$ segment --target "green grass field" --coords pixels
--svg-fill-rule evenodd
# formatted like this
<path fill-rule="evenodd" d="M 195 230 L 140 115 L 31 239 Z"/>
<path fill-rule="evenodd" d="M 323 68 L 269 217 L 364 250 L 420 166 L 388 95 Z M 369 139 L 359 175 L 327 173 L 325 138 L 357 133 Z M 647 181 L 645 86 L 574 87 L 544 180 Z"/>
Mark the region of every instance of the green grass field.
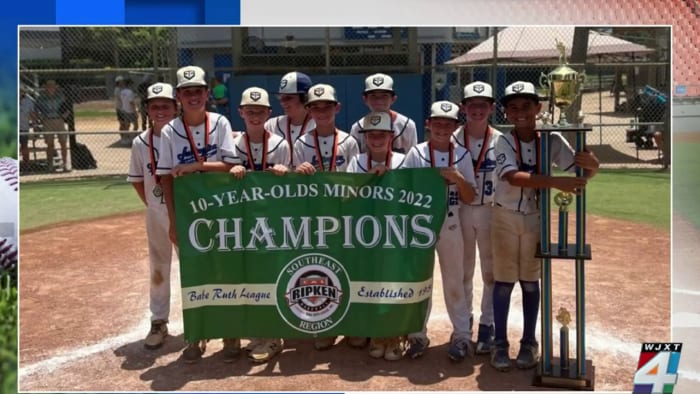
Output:
<path fill-rule="evenodd" d="M 82 220 L 144 209 L 131 185 L 124 181 L 124 177 L 112 177 L 78 181 L 29 183 L 22 183 L 20 191 L 20 221 L 22 230 L 74 220 Z M 649 224 L 667 231 L 670 227 L 670 176 L 668 172 L 628 170 L 624 171 L 602 171 L 589 182 L 587 201 L 588 213 Z"/>
<path fill-rule="evenodd" d="M 108 111 L 104 111 L 88 109 L 81 110 L 75 110 L 75 118 L 96 117 L 107 117 L 114 118 L 116 115 L 114 110 Z"/>
<path fill-rule="evenodd" d="M 673 179 L 674 197 L 673 195 L 674 209 L 685 217 L 698 228 L 700 228 L 700 205 L 698 202 L 698 196 L 700 196 L 700 165 L 700 143 L 690 143 L 686 142 L 681 144 L 675 144 L 673 148 L 673 170 L 674 174 Z"/>

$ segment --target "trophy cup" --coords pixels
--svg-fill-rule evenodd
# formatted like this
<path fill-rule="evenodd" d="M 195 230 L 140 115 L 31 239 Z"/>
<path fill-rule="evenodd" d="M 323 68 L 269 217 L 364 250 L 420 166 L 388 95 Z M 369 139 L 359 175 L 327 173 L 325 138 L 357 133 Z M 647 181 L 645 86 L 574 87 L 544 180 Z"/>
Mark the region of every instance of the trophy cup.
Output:
<path fill-rule="evenodd" d="M 580 73 L 569 67 L 566 58 L 566 49 L 563 43 L 557 40 L 557 48 L 560 52 L 559 61 L 559 66 L 548 74 L 542 73 L 540 77 L 540 87 L 549 91 L 554 105 L 560 109 L 560 116 L 558 124 L 557 122 L 558 127 L 567 127 L 570 125 L 566 118 L 565 111 L 576 99 L 581 92 L 585 79 L 585 72 Z"/>
<path fill-rule="evenodd" d="M 571 321 L 571 317 L 569 312 L 565 308 L 561 307 L 559 313 L 556 317 L 557 321 L 563 325 L 560 329 L 560 367 L 563 372 L 568 371 L 569 367 L 569 330 L 568 325 Z"/>

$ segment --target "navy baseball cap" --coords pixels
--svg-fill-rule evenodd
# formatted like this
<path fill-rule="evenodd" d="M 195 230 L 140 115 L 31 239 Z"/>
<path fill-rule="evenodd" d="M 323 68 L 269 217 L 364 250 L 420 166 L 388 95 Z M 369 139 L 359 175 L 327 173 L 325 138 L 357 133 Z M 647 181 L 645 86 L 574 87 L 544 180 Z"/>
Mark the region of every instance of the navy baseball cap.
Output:
<path fill-rule="evenodd" d="M 281 80 L 279 89 L 278 94 L 306 94 L 312 85 L 312 82 L 309 76 L 303 73 L 299 72 L 290 72 L 283 76 Z"/>

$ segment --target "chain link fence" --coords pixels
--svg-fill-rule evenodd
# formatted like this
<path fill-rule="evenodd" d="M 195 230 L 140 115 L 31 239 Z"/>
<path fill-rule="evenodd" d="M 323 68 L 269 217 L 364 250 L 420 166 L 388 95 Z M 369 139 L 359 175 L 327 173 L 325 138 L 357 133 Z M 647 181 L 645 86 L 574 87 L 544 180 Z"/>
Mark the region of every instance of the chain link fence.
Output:
<path fill-rule="evenodd" d="M 506 85 L 516 80 L 527 80 L 539 87 L 541 74 L 547 74 L 558 66 L 554 37 L 559 33 L 554 26 L 550 31 L 525 28 L 518 36 L 504 35 L 505 28 L 473 27 L 398 28 L 394 27 L 273 28 L 269 27 L 60 27 L 20 28 L 19 78 L 28 95 L 36 102 L 46 95 L 45 82 L 54 79 L 65 102 L 63 131 L 49 131 L 46 122 L 35 122 L 21 134 L 21 141 L 27 141 L 21 152 L 21 178 L 22 182 L 46 179 L 127 174 L 131 139 L 148 125 L 140 99 L 148 85 L 157 81 L 174 83 L 176 68 L 190 64 L 198 65 L 227 85 L 230 101 L 234 110 L 241 84 L 259 80 L 272 92 L 283 73 L 294 70 L 305 72 L 321 82 L 333 81 L 340 92 L 348 90 L 341 112 L 349 113 L 338 126 L 345 130 L 367 110 L 362 101 L 362 81 L 369 73 L 382 72 L 395 76 L 398 92 L 402 75 L 413 77 L 411 89 L 401 91 L 395 109 L 413 117 L 423 137 L 422 123 L 431 101 L 443 99 L 460 102 L 463 86 L 475 79 L 490 82 L 499 97 Z M 585 70 L 586 79 L 574 117 L 580 107 L 593 130 L 586 139 L 606 167 L 662 167 L 669 157 L 661 159 L 658 141 L 652 137 L 659 130 L 668 137 L 670 73 L 670 27 L 628 27 L 617 29 L 590 29 L 602 37 L 617 36 L 650 50 L 596 54 L 590 45 L 585 61 L 570 63 L 577 71 Z M 136 120 L 126 125 L 117 119 L 115 92 L 118 78 L 136 95 Z M 491 55 L 481 60 L 459 64 L 446 63 L 478 48 L 480 44 L 491 45 L 482 51 Z M 498 128 L 508 129 L 502 111 L 499 107 L 491 120 Z M 527 57 L 511 49 L 519 46 L 533 50 Z M 65 136 L 67 153 L 64 159 L 61 149 L 59 135 Z M 49 159 L 47 141 L 53 141 L 56 154 Z M 232 123 L 241 123 L 233 110 Z M 536 52 L 537 43 L 548 50 Z M 273 116 L 281 113 L 277 105 Z M 63 164 L 70 170 L 62 172 Z"/>

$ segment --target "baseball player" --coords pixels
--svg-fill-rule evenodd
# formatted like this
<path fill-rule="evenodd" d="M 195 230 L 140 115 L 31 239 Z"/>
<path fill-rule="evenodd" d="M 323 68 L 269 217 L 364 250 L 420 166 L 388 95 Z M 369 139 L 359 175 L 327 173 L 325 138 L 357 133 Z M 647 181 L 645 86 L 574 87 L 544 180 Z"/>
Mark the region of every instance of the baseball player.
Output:
<path fill-rule="evenodd" d="M 160 153 L 156 174 L 160 175 L 168 211 L 170 227 L 169 236 L 172 242 L 177 245 L 173 190 L 173 177 L 196 172 L 215 171 L 228 172 L 234 162 L 232 131 L 229 121 L 221 115 L 206 111 L 208 88 L 204 70 L 196 66 L 187 66 L 177 70 L 176 96 L 182 107 L 182 115 L 164 126 L 161 132 Z M 184 362 L 193 363 L 200 359 L 206 347 L 206 341 L 191 342 L 183 352 Z M 223 356 L 225 362 L 234 362 L 240 353 L 240 338 L 225 338 Z"/>
<path fill-rule="evenodd" d="M 177 115 L 177 104 L 173 87 L 164 83 L 156 83 L 147 88 L 145 107 L 151 122 L 151 127 L 134 138 L 132 145 L 130 165 L 127 181 L 131 183 L 142 201 L 146 206 L 146 228 L 148 240 L 150 272 L 150 296 L 151 328 L 144 342 L 146 349 L 157 349 L 162 345 L 168 334 L 168 324 L 170 307 L 170 277 L 172 253 L 172 245 L 169 239 L 169 228 L 168 211 L 164 199 L 160 176 L 156 175 L 159 153 L 161 129 Z"/>
<path fill-rule="evenodd" d="M 472 153 L 472 157 L 477 187 L 477 196 L 471 204 L 463 204 L 460 209 L 460 218 L 464 243 L 464 288 L 467 303 L 472 319 L 473 285 L 477 244 L 479 249 L 479 256 L 483 285 L 481 304 L 481 313 L 477 335 L 476 354 L 490 354 L 493 341 L 493 265 L 491 231 L 491 217 L 494 189 L 493 173 L 496 167 L 495 140 L 501 133 L 489 125 L 489 117 L 495 108 L 495 104 L 491 85 L 483 82 L 474 82 L 465 86 L 461 109 L 466 116 L 467 123 L 455 131 L 453 140 L 456 145 L 464 147 Z"/>
<path fill-rule="evenodd" d="M 269 119 L 265 124 L 265 129 L 269 132 L 276 134 L 284 138 L 292 149 L 297 138 L 302 135 L 315 128 L 315 124 L 305 106 L 306 101 L 308 97 L 308 90 L 312 86 L 312 82 L 309 76 L 300 72 L 290 72 L 282 77 L 277 95 L 285 114 Z M 292 155 L 289 165 L 293 169 L 296 164 Z"/>
<path fill-rule="evenodd" d="M 367 152 L 354 157 L 347 168 L 347 172 L 354 173 L 372 173 L 380 175 L 391 169 L 401 168 L 405 155 L 391 151 L 390 146 L 393 135 L 393 130 L 391 126 L 391 116 L 385 112 L 373 112 L 363 118 L 363 127 L 360 132 L 366 134 Z M 383 358 L 389 361 L 399 360 L 402 356 L 401 337 L 391 337 L 387 338 L 371 338 L 369 352 L 371 358 Z M 365 338 L 350 337 L 347 342 L 356 342 L 357 347 L 364 346 Z"/>
<path fill-rule="evenodd" d="M 352 136 L 338 129 L 335 124 L 335 115 L 340 109 L 340 104 L 337 99 L 336 92 L 332 86 L 324 84 L 318 84 L 311 87 L 308 91 L 308 98 L 306 106 L 315 124 L 315 128 L 309 132 L 299 137 L 294 144 L 294 162 L 298 163 L 296 169 L 298 173 L 312 174 L 316 171 L 336 171 L 341 172 L 345 171 L 351 159 L 359 153 L 357 142 Z"/>
<path fill-rule="evenodd" d="M 262 88 L 252 87 L 245 90 L 242 95 L 239 107 L 239 114 L 246 124 L 246 132 L 238 136 L 234 141 L 235 163 L 230 172 L 236 179 L 242 179 L 248 171 L 260 171 L 269 170 L 277 175 L 284 175 L 288 170 L 287 165 L 290 161 L 290 149 L 285 139 L 264 129 L 264 124 L 271 114 L 271 109 L 268 92 Z M 281 338 L 272 338 L 268 339 L 255 339 L 247 346 L 248 356 L 253 362 L 260 363 L 267 362 L 282 350 L 283 346 Z"/>
<path fill-rule="evenodd" d="M 595 174 L 599 165 L 597 158 L 590 152 L 575 153 L 559 132 L 541 136 L 536 131 L 536 117 L 542 108 L 533 83 L 518 81 L 508 86 L 501 101 L 508 121 L 514 125 L 514 130 L 498 137 L 496 141 L 496 184 L 492 217 L 492 239 L 498 240 L 498 247 L 493 246 L 494 268 L 494 301 L 495 338 L 490 363 L 498 371 L 508 371 L 510 367 L 507 334 L 507 325 L 511 293 L 516 281 L 521 283 L 524 327 L 516 362 L 517 367 L 524 369 L 536 366 L 538 359 L 538 345 L 535 334 L 539 308 L 540 291 L 539 287 L 540 261 L 535 256 L 537 243 L 540 237 L 540 217 L 537 189 L 554 188 L 567 192 L 577 193 L 585 187 L 587 180 Z M 565 171 L 573 171 L 576 165 L 584 169 L 584 177 L 558 176 L 546 176 L 538 174 L 540 156 L 539 151 L 539 138 L 550 138 L 552 162 Z"/>
<path fill-rule="evenodd" d="M 310 175 L 318 171 L 342 172 L 346 170 L 350 162 L 358 153 L 359 148 L 356 141 L 353 137 L 337 128 L 335 124 L 335 115 L 341 109 L 337 98 L 335 89 L 330 85 L 318 84 L 311 87 L 307 92 L 308 98 L 305 105 L 315 124 L 315 128 L 307 133 L 299 137 L 294 144 L 294 163 L 298 163 L 295 172 Z M 318 350 L 329 350 L 334 344 L 337 337 L 323 337 L 314 339 L 314 347 Z M 349 337 L 348 343 L 354 347 L 362 347 L 366 345 L 367 339 L 359 337 Z"/>
<path fill-rule="evenodd" d="M 363 101 L 369 107 L 370 111 L 377 112 L 388 112 L 391 116 L 394 135 L 392 142 L 392 148 L 395 152 L 406 153 L 417 144 L 417 134 L 415 122 L 409 118 L 395 111 L 391 110 L 391 106 L 396 102 L 397 98 L 393 88 L 393 79 L 388 75 L 379 73 L 368 76 L 365 80 L 365 89 L 363 93 Z M 366 151 L 366 143 L 360 134 L 363 119 L 360 119 L 351 126 L 350 134 L 358 140 L 361 152 Z"/>
<path fill-rule="evenodd" d="M 465 273 L 463 254 L 463 238 L 459 216 L 460 202 L 466 204 L 471 203 L 476 195 L 476 186 L 472 158 L 468 149 L 452 143 L 452 134 L 458 126 L 459 107 L 448 101 L 439 101 L 432 104 L 428 125 L 431 131 L 429 141 L 419 144 L 410 150 L 404 162 L 404 168 L 438 167 L 448 186 L 448 210 L 436 245 L 442 278 L 446 308 L 453 327 L 447 356 L 454 361 L 460 361 L 472 353 L 471 334 L 471 325 L 469 320 L 470 307 L 467 303 L 464 281 Z M 427 338 L 424 328 L 422 333 L 410 334 L 408 339 L 419 337 Z M 408 351 L 413 356 L 410 347 Z"/>

